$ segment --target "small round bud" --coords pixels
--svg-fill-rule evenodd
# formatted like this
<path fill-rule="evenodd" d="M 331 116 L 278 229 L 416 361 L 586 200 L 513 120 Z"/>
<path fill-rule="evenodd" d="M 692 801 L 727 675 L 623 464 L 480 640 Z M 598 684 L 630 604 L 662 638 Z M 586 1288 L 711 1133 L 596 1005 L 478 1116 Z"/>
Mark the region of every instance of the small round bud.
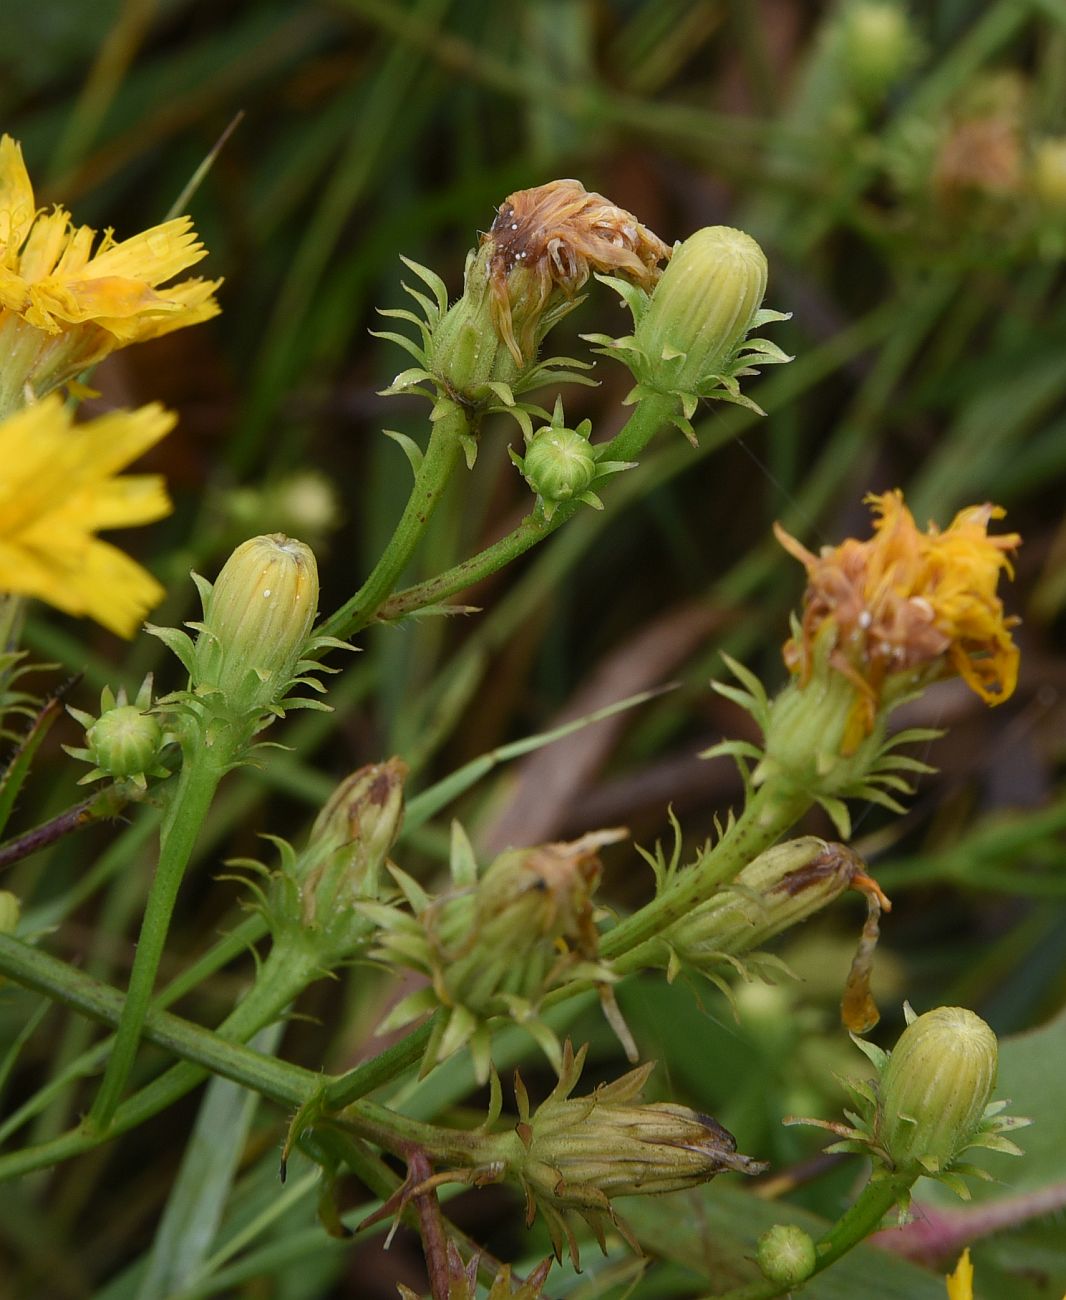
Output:
<path fill-rule="evenodd" d="M 648 381 L 665 390 L 695 391 L 701 383 L 723 373 L 736 354 L 761 305 L 767 284 L 767 261 L 758 243 L 743 231 L 721 226 L 701 229 L 678 246 L 666 268 L 635 331 L 636 342 L 648 362 Z"/>
<path fill-rule="evenodd" d="M 847 8 L 841 18 L 841 62 L 848 80 L 864 100 L 879 100 L 908 69 L 918 53 L 918 42 L 910 27 L 907 13 L 893 0 L 865 0 Z"/>
<path fill-rule="evenodd" d="M 932 1173 L 946 1169 L 960 1152 L 971 1144 L 983 1117 L 996 1081 L 998 1054 L 997 1037 L 982 1019 L 967 1009 L 944 1006 L 914 1019 L 904 1031 L 889 1059 L 880 1084 L 874 1136 L 899 1171 L 915 1168 Z"/>
<path fill-rule="evenodd" d="M 14 893 L 6 890 L 0 890 L 0 934 L 15 934 L 20 918 L 20 901 Z"/>
<path fill-rule="evenodd" d="M 564 428 L 545 427 L 533 439 L 524 457 L 524 477 L 536 493 L 547 501 L 560 502 L 579 496 L 589 488 L 596 473 L 596 460 L 588 439 L 579 432 Z"/>
<path fill-rule="evenodd" d="M 250 539 L 233 552 L 206 596 L 203 622 L 196 645 L 191 676 L 194 690 L 221 692 L 233 712 L 260 711 L 277 703 L 288 687 L 314 620 L 318 598 L 318 577 L 315 556 L 307 545 L 279 533 Z"/>
<path fill-rule="evenodd" d="M 778 1224 L 766 1231 L 759 1239 L 757 1247 L 757 1262 L 766 1279 L 780 1287 L 797 1287 L 814 1273 L 816 1262 L 816 1250 L 814 1242 L 807 1232 L 795 1225 Z"/>
<path fill-rule="evenodd" d="M 400 759 L 394 757 L 386 762 L 367 765 L 357 770 L 340 783 L 316 818 L 310 836 L 312 845 L 320 844 L 333 854 L 341 850 L 342 878 L 331 884 L 327 876 L 319 881 L 320 891 L 319 904 L 333 905 L 327 897 L 342 893 L 346 902 L 360 895 L 375 895 L 378 872 L 399 832 L 403 819 L 404 786 L 409 767 Z"/>
<path fill-rule="evenodd" d="M 94 762 L 100 770 L 118 779 L 129 778 L 149 771 L 154 767 L 163 743 L 163 731 L 156 717 L 145 712 L 136 705 L 123 704 L 103 712 L 86 733 L 87 746 Z"/>

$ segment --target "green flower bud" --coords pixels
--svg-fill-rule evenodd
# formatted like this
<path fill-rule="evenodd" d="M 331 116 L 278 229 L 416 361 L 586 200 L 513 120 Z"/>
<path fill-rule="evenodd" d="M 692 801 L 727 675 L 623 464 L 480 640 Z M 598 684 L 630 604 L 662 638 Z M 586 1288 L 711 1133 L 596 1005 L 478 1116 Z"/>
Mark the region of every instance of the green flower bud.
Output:
<path fill-rule="evenodd" d="M 15 934 L 20 918 L 20 901 L 14 893 L 6 890 L 0 890 L 0 934 Z"/>
<path fill-rule="evenodd" d="M 561 400 L 557 398 L 549 426 L 543 427 L 527 439 L 527 448 L 524 458 L 511 449 L 510 457 L 530 486 L 537 494 L 546 519 L 551 519 L 560 503 L 577 499 L 597 509 L 602 509 L 602 503 L 597 495 L 589 489 L 595 481 L 634 466 L 632 462 L 600 460 L 603 447 L 593 447 L 590 442 L 592 428 L 590 420 L 584 420 L 574 429 L 567 429 Z"/>
<path fill-rule="evenodd" d="M 338 896 L 343 894 L 345 903 L 358 896 L 375 896 L 378 891 L 378 876 L 402 825 L 405 781 L 409 769 L 401 759 L 394 757 L 385 762 L 363 766 L 342 781 L 316 818 L 311 833 L 311 842 L 323 845 L 331 854 L 339 854 L 343 865 L 343 877 L 328 887 L 321 879 L 317 882 L 319 893 L 312 906 L 308 922 L 313 925 L 315 914 L 333 907 Z"/>
<path fill-rule="evenodd" d="M 758 243 L 743 231 L 725 227 L 709 227 L 696 232 L 676 248 L 636 328 L 634 338 L 648 365 L 638 377 L 644 382 L 663 391 L 697 392 L 702 385 L 727 373 L 761 305 L 767 286 L 767 261 Z"/>
<path fill-rule="evenodd" d="M 589 488 L 596 474 L 596 460 L 586 434 L 576 430 L 546 427 L 535 435 L 524 457 L 524 476 L 533 490 L 547 502 L 563 502 L 579 496 Z"/>
<path fill-rule="evenodd" d="M 874 1136 L 897 1170 L 936 1173 L 947 1169 L 963 1150 L 973 1143 L 995 1086 L 999 1050 L 994 1033 L 978 1015 L 961 1007 L 941 1007 L 916 1018 L 905 1029 L 892 1052 L 880 1082 Z"/>
<path fill-rule="evenodd" d="M 87 732 L 87 742 L 98 767 L 119 779 L 144 772 L 153 765 L 160 748 L 163 732 L 157 718 L 143 712 L 135 705 L 116 706 L 102 715 Z"/>
<path fill-rule="evenodd" d="M 779 1224 L 770 1228 L 759 1238 L 757 1248 L 757 1261 L 764 1276 L 778 1287 L 796 1288 L 813 1274 L 817 1260 L 815 1243 L 808 1233 L 798 1226 Z"/>
<path fill-rule="evenodd" d="M 126 795 L 133 798 L 145 790 L 148 776 L 164 777 L 170 774 L 161 761 L 162 750 L 173 739 L 165 730 L 157 715 L 151 712 L 153 676 L 148 673 L 131 705 L 124 687 L 116 694 L 108 686 L 101 691 L 99 717 L 69 706 L 68 711 L 86 730 L 85 748 L 63 747 L 71 756 L 92 764 L 93 768 L 78 784 L 84 784 L 107 777 L 122 784 Z"/>
<path fill-rule="evenodd" d="M 665 931 L 663 939 L 679 963 L 700 967 L 713 965 L 725 955 L 737 956 L 762 946 L 776 935 L 814 915 L 858 881 L 869 885 L 860 857 L 843 845 L 830 843 L 814 837 L 805 837 L 771 847 L 742 870 L 731 886 L 724 888 Z"/>
<path fill-rule="evenodd" d="M 1030 173 L 1030 186 L 1037 200 L 1047 212 L 1059 214 L 1066 210 L 1066 137 L 1046 138 L 1035 145 L 1032 155 Z"/>
<path fill-rule="evenodd" d="M 280 534 L 251 538 L 232 552 L 213 586 L 204 582 L 205 606 L 191 668 L 192 685 L 197 694 L 220 692 L 233 715 L 265 712 L 277 705 L 291 684 L 296 665 L 306 645 L 318 605 L 318 577 L 315 556 L 305 544 Z"/>
<path fill-rule="evenodd" d="M 920 47 L 905 10 L 892 0 L 861 0 L 845 8 L 840 20 L 840 48 L 841 64 L 848 81 L 863 100 L 878 102 L 908 70 L 916 60 Z"/>
<path fill-rule="evenodd" d="M 670 1102 L 642 1103 L 639 1096 L 654 1065 L 648 1063 L 578 1099 L 569 1096 L 578 1082 L 587 1048 L 575 1055 L 566 1043 L 558 1085 L 532 1116 L 522 1079 L 515 1077 L 520 1120 L 514 1133 L 500 1137 L 496 1154 L 510 1176 L 517 1178 L 526 1190 L 528 1222 L 538 1209 L 543 1210 L 558 1254 L 563 1234 L 569 1239 L 573 1256 L 577 1249 L 561 1212 L 576 1211 L 600 1231 L 600 1216 L 606 1211 L 623 1233 L 627 1231 L 609 1206 L 619 1196 L 662 1194 L 700 1185 L 724 1170 L 755 1175 L 767 1166 L 737 1153 L 735 1138 L 714 1119 Z"/>
<path fill-rule="evenodd" d="M 369 937 L 373 927 L 356 904 L 378 896 L 381 869 L 402 825 L 404 782 L 408 769 L 401 759 L 393 758 L 385 762 L 363 766 L 340 783 L 315 820 L 306 847 L 298 855 L 281 840 L 282 868 L 273 877 L 265 912 L 276 937 L 281 933 L 300 937 L 319 952 L 326 967 L 346 958 Z"/>

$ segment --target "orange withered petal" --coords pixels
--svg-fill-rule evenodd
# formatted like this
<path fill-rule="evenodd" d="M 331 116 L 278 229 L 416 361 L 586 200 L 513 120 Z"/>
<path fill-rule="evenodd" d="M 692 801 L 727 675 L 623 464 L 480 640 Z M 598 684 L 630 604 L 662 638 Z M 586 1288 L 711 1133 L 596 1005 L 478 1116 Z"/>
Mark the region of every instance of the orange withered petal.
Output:
<path fill-rule="evenodd" d="M 1021 544 L 1019 534 L 988 535 L 989 521 L 1003 517 L 1003 510 L 988 503 L 963 509 L 943 533 L 934 525 L 920 532 L 899 490 L 866 497 L 875 514 L 874 536 L 867 540 L 849 539 L 814 556 L 777 524 L 774 532 L 783 546 L 805 566 L 808 576 L 800 635 L 785 644 L 785 660 L 791 671 L 809 676 L 813 640 L 827 620 L 835 625 L 835 645 L 829 662 L 862 685 L 875 703 L 889 675 L 927 668 L 940 661 L 946 671 L 956 673 L 984 700 L 992 705 L 1008 698 L 1016 687 L 1019 654 L 1009 632 L 1018 620 L 1006 617 L 996 589 L 1001 572 L 1013 575 L 1009 555 Z"/>

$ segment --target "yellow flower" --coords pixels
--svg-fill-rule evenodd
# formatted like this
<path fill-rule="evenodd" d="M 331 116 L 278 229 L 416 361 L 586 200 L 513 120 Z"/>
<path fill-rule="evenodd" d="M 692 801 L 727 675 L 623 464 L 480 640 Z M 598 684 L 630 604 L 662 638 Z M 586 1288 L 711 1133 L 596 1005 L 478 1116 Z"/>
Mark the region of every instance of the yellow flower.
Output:
<path fill-rule="evenodd" d="M 108 229 L 97 244 L 97 233 L 88 226 L 73 226 L 69 213 L 57 206 L 47 213 L 37 208 L 20 147 L 10 136 L 0 136 L 0 354 L 5 359 L 0 381 L 0 412 L 21 404 L 27 394 L 37 397 L 68 381 L 115 349 L 211 318 L 220 311 L 212 293 L 222 281 L 186 280 L 167 288 L 159 287 L 206 256 L 187 216 L 163 223 L 119 243 Z"/>
<path fill-rule="evenodd" d="M 122 636 L 131 636 L 146 613 L 165 594 L 156 580 L 126 554 L 95 536 L 96 530 L 147 523 L 165 516 L 171 507 L 161 475 L 116 476 L 116 472 L 164 437 L 175 424 L 175 416 L 156 403 L 132 412 L 114 412 L 76 427 L 58 394 L 0 421 L 0 591 L 39 598 L 68 613 L 90 617 Z"/>
<path fill-rule="evenodd" d="M 956 1268 L 952 1274 L 945 1278 L 948 1300 L 973 1300 L 973 1268 L 970 1258 L 969 1248 L 966 1248 L 959 1260 Z"/>
<path fill-rule="evenodd" d="M 1019 534 L 987 535 L 989 521 L 1003 517 L 1004 510 L 988 503 L 963 509 L 943 533 L 931 524 L 927 532 L 920 532 L 899 491 L 866 497 L 876 516 L 872 539 L 849 539 L 814 556 L 776 524 L 777 539 L 807 569 L 808 579 L 801 630 L 784 648 L 785 663 L 804 680 L 811 674 L 814 642 L 826 624 L 832 624 L 829 663 L 852 681 L 864 696 L 868 731 L 887 680 L 897 674 L 956 673 L 988 704 L 1001 703 L 1013 693 L 1017 682 L 1018 652 L 1009 631 L 1018 620 L 1005 617 L 996 589 L 1001 571 L 1013 575 L 1008 555 L 1020 544 Z"/>

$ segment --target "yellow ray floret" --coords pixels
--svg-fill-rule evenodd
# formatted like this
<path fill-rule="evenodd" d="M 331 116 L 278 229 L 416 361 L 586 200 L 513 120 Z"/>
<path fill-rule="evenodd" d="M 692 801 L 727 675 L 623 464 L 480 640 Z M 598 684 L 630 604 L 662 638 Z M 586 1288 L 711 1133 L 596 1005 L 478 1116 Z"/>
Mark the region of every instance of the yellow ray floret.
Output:
<path fill-rule="evenodd" d="M 147 523 L 168 515 L 171 506 L 161 475 L 115 476 L 118 471 L 164 437 L 175 424 L 175 416 L 156 403 L 132 412 L 114 412 L 76 427 L 59 396 L 52 396 L 0 422 L 0 591 L 39 598 L 68 613 L 88 616 L 122 636 L 131 636 L 146 613 L 164 594 L 159 582 L 122 551 L 98 538 L 95 531 Z"/>
<path fill-rule="evenodd" d="M 117 243 L 109 230 L 100 237 L 89 226 L 74 226 L 68 213 L 58 205 L 50 212 L 38 210 L 19 144 L 7 135 L 0 137 L 0 336 L 25 369 L 24 380 L 39 396 L 120 347 L 208 319 L 220 310 L 213 295 L 221 281 L 186 280 L 170 287 L 161 287 L 207 255 L 188 217 L 179 217 Z M 21 325 L 40 333 L 39 340 L 20 334 L 17 344 L 11 336 Z"/>
<path fill-rule="evenodd" d="M 791 669 L 803 676 L 810 674 L 814 639 L 828 620 L 835 626 L 835 643 L 830 662 L 853 678 L 875 703 L 886 679 L 896 673 L 921 671 L 939 663 L 944 671 L 957 673 L 986 703 L 997 704 L 1011 696 L 1017 683 L 1018 652 L 1009 631 L 1018 620 L 1006 617 L 996 589 L 1001 571 L 1013 576 L 1008 556 L 1021 544 L 1019 534 L 988 535 L 989 521 L 1003 517 L 1004 510 L 988 503 L 963 509 L 943 533 L 933 525 L 920 532 L 899 490 L 867 497 L 875 515 L 873 538 L 864 541 L 850 539 L 815 556 L 777 525 L 774 530 L 781 544 L 805 566 L 808 576 L 801 635 L 785 644 L 785 659 Z"/>
<path fill-rule="evenodd" d="M 955 1271 L 945 1278 L 948 1300 L 973 1300 L 973 1282 L 974 1272 L 970 1257 L 969 1247 L 967 1248 L 959 1259 Z"/>

